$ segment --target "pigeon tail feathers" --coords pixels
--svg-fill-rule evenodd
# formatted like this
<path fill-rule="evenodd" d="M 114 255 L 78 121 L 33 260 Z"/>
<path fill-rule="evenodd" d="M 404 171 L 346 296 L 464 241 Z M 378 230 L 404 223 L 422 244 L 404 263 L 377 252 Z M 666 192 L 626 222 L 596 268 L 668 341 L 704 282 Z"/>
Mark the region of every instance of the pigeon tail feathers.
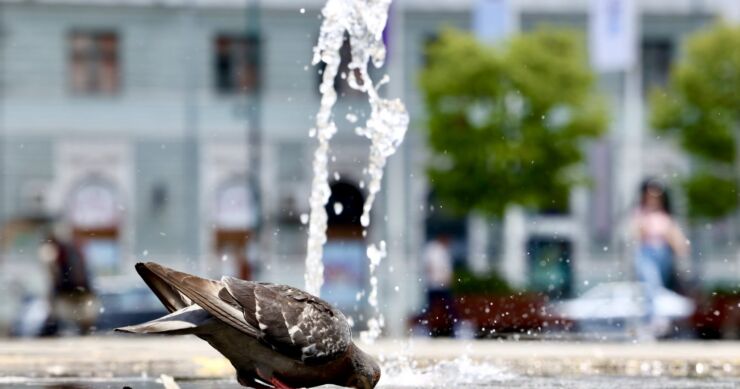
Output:
<path fill-rule="evenodd" d="M 191 301 L 183 295 L 160 275 L 161 271 L 154 271 L 159 270 L 160 266 L 154 263 L 138 263 L 134 266 L 137 272 L 170 313 L 174 312 L 192 305 Z"/>
<path fill-rule="evenodd" d="M 117 328 L 114 331 L 126 333 L 149 334 L 174 335 L 197 334 L 200 328 L 209 321 L 212 317 L 208 312 L 196 305 L 191 305 L 190 307 L 184 308 L 162 317 L 151 321 L 136 325 Z"/>

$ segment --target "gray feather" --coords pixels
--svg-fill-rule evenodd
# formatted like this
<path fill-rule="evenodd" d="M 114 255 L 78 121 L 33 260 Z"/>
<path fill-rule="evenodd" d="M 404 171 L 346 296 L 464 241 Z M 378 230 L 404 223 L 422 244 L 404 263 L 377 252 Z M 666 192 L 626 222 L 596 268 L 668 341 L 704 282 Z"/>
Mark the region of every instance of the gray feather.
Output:
<path fill-rule="evenodd" d="M 136 333 L 157 334 L 172 335 L 193 334 L 198 332 L 199 328 L 207 324 L 209 320 L 213 320 L 214 317 L 197 305 L 192 305 L 162 317 L 148 322 L 136 325 L 118 328 L 117 327 L 116 331 L 128 333 Z"/>

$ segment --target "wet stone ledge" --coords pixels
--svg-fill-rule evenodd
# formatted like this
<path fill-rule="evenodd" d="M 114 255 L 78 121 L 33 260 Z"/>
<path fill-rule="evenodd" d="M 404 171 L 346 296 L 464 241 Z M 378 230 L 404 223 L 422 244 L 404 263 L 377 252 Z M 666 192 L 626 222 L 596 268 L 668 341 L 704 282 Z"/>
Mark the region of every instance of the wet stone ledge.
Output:
<path fill-rule="evenodd" d="M 401 341 L 385 340 L 364 348 L 384 361 L 384 366 L 410 366 L 417 368 L 432 366 L 440 361 L 464 359 L 466 363 L 491 365 L 502 371 L 521 376 L 562 377 L 597 376 L 709 378 L 740 378 L 740 342 L 685 342 L 640 344 L 612 343 L 472 341 L 413 339 Z M 37 378 L 58 377 L 97 378 L 130 377 L 155 377 L 165 374 L 181 379 L 233 378 L 233 369 L 229 362 L 204 342 L 192 337 L 134 337 L 110 336 L 104 337 L 0 341 L 0 376 Z"/>

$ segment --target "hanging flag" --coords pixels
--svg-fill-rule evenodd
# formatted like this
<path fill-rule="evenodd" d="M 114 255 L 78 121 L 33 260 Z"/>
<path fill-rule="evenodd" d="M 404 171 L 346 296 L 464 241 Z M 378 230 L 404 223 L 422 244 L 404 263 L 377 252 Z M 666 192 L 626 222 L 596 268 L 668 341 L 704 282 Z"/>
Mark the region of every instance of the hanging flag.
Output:
<path fill-rule="evenodd" d="M 391 48 L 392 34 L 396 32 L 394 27 L 395 19 L 395 6 L 393 2 L 389 5 L 387 16 L 386 25 L 383 31 L 382 36 L 383 43 L 386 49 L 386 57 L 385 62 L 389 63 L 390 58 L 391 54 Z"/>
<path fill-rule="evenodd" d="M 508 35 L 512 28 L 510 21 L 510 13 L 509 4 L 510 0 L 477 0 L 474 7 L 472 17 L 472 28 L 478 39 L 486 43 L 495 43 L 504 38 Z"/>
<path fill-rule="evenodd" d="M 638 12 L 635 0 L 591 0 L 589 23 L 590 53 L 592 65 L 599 71 L 605 72 L 618 71 L 625 71 L 634 66 L 637 60 L 637 38 Z"/>

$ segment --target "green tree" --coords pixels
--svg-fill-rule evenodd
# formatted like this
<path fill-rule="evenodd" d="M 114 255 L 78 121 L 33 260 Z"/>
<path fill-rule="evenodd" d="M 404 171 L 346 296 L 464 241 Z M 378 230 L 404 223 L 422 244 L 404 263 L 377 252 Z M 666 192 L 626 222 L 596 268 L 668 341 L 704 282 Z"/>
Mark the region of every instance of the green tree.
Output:
<path fill-rule="evenodd" d="M 692 174 L 685 180 L 684 185 L 688 200 L 690 217 L 723 217 L 738 207 L 738 178 L 740 174 L 740 160 L 737 155 L 740 150 L 740 28 L 719 24 L 688 39 L 684 48 L 684 55 L 672 70 L 667 88 L 654 90 L 651 96 L 652 115 L 651 124 L 657 131 L 675 136 L 683 147 L 694 159 Z"/>
<path fill-rule="evenodd" d="M 482 44 L 468 33 L 446 30 L 427 50 L 427 65 L 421 74 L 420 80 L 428 118 L 428 141 L 434 153 L 428 172 L 432 186 L 441 201 L 458 212 L 477 211 L 493 216 L 500 216 L 509 204 L 518 204 L 541 210 L 561 210 L 567 208 L 568 189 L 583 178 L 574 169 L 583 158 L 583 141 L 600 135 L 606 126 L 607 117 L 601 100 L 594 91 L 594 76 L 588 67 L 583 36 L 576 31 L 552 28 L 545 28 L 512 37 L 504 45 L 494 47 Z"/>

